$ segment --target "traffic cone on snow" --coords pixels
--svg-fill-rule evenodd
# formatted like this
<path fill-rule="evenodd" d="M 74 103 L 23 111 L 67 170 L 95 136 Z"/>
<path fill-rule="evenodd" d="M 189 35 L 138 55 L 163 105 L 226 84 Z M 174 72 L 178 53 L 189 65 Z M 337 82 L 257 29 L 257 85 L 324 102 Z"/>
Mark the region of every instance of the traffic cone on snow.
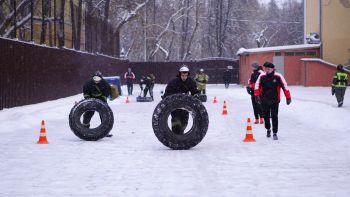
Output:
<path fill-rule="evenodd" d="M 127 95 L 125 102 L 125 103 L 129 103 L 129 100 Z"/>
<path fill-rule="evenodd" d="M 39 139 L 37 143 L 38 144 L 48 144 L 49 142 L 47 141 L 46 134 L 45 123 L 43 119 L 41 123 L 40 135 Z"/>
<path fill-rule="evenodd" d="M 251 122 L 250 123 L 250 118 L 248 118 L 246 130 L 246 136 L 244 140 L 242 141 L 247 142 L 254 142 L 256 141 L 253 136 Z"/>
<path fill-rule="evenodd" d="M 223 115 L 227 115 L 228 113 L 226 103 L 226 101 L 224 101 L 223 109 L 222 114 Z"/>
<path fill-rule="evenodd" d="M 213 103 L 217 103 L 216 96 L 214 96 L 214 98 Z"/>

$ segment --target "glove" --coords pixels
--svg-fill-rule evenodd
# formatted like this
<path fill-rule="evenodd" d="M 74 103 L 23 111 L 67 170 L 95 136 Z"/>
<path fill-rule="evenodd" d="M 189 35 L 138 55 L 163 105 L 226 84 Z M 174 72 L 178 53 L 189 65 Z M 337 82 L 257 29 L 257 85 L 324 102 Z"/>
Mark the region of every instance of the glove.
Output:
<path fill-rule="evenodd" d="M 260 105 L 261 105 L 261 98 L 258 96 L 256 96 L 255 99 L 256 103 Z"/>
<path fill-rule="evenodd" d="M 291 99 L 287 99 L 286 102 L 288 106 L 291 102 Z"/>
<path fill-rule="evenodd" d="M 251 95 L 252 95 L 252 88 L 248 86 L 246 88 L 248 94 Z"/>
<path fill-rule="evenodd" d="M 332 95 L 336 94 L 335 93 L 335 89 L 336 88 L 332 87 Z"/>

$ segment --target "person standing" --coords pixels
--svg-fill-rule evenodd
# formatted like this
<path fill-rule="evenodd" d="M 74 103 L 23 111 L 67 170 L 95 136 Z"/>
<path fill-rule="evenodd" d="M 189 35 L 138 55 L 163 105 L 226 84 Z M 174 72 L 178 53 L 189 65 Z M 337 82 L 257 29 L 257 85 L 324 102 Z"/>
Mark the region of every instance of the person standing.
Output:
<path fill-rule="evenodd" d="M 83 95 L 85 99 L 88 98 L 95 98 L 100 100 L 106 103 L 107 105 L 107 99 L 111 94 L 111 87 L 108 82 L 104 79 L 103 78 L 102 74 L 100 71 L 96 71 L 93 76 L 92 79 L 86 82 L 83 87 Z M 90 122 L 95 112 L 96 111 L 88 111 L 83 114 L 83 123 L 82 125 L 87 128 L 90 128 Z M 105 137 L 112 137 L 112 134 L 109 134 Z"/>
<path fill-rule="evenodd" d="M 254 124 L 259 124 L 259 120 L 261 125 L 262 124 L 264 123 L 264 120 L 261 107 L 255 100 L 254 95 L 254 87 L 256 82 L 258 78 L 261 74 L 264 74 L 264 71 L 262 70 L 262 66 L 258 66 L 260 65 L 256 62 L 253 62 L 251 65 L 253 71 L 249 80 L 248 80 L 247 93 L 251 95 L 251 99 L 254 113 L 255 120 Z"/>
<path fill-rule="evenodd" d="M 266 73 L 260 75 L 255 83 L 254 92 L 255 99 L 258 104 L 261 104 L 264 116 L 265 123 L 265 127 L 267 130 L 267 137 L 271 137 L 271 129 L 270 116 L 272 120 L 272 124 L 273 138 L 274 140 L 278 140 L 277 134 L 278 130 L 278 115 L 280 99 L 280 89 L 282 89 L 286 98 L 287 105 L 291 104 L 291 95 L 286 82 L 285 78 L 279 73 L 275 72 L 275 65 L 269 62 L 265 62 L 263 65 Z"/>
<path fill-rule="evenodd" d="M 209 78 L 207 74 L 204 73 L 204 69 L 201 68 L 199 71 L 198 75 L 197 73 L 194 79 L 197 83 L 197 87 L 200 92 L 200 94 L 201 94 L 205 95 L 206 93 L 206 85 L 208 81 Z"/>
<path fill-rule="evenodd" d="M 135 75 L 131 70 L 131 68 L 128 68 L 128 70 L 124 75 L 124 79 L 126 80 L 128 93 L 129 96 L 132 95 L 133 89 L 133 80 L 135 79 Z"/>
<path fill-rule="evenodd" d="M 143 90 L 143 97 L 147 97 L 146 96 L 149 90 L 150 98 L 151 96 L 152 100 L 154 100 L 153 95 L 153 91 L 155 80 L 155 76 L 152 74 L 147 75 L 149 76 L 142 76 L 142 78 L 141 78 L 139 83 L 141 90 L 142 92 Z M 143 88 L 143 85 L 145 85 L 145 88 Z"/>
<path fill-rule="evenodd" d="M 332 95 L 336 94 L 335 95 L 338 103 L 338 107 L 342 107 L 343 103 L 348 80 L 348 77 L 347 72 L 346 74 L 343 67 L 344 66 L 340 64 L 337 66 L 337 70 L 333 78 L 332 87 Z"/>
<path fill-rule="evenodd" d="M 231 83 L 232 74 L 231 73 L 229 69 L 226 69 L 223 74 L 223 81 L 225 85 L 225 88 L 228 88 L 230 83 Z"/>
<path fill-rule="evenodd" d="M 189 77 L 190 74 L 189 69 L 186 65 L 182 65 L 179 70 L 177 76 L 168 83 L 166 87 L 165 92 L 162 97 L 162 99 L 166 98 L 168 96 L 175 94 L 189 94 L 189 93 L 193 96 L 198 96 L 199 92 L 195 80 Z M 181 109 L 177 109 L 172 112 L 171 113 L 171 117 L 172 131 L 176 134 L 180 135 L 184 134 L 184 132 L 187 126 L 189 117 L 189 112 L 186 110 Z"/>

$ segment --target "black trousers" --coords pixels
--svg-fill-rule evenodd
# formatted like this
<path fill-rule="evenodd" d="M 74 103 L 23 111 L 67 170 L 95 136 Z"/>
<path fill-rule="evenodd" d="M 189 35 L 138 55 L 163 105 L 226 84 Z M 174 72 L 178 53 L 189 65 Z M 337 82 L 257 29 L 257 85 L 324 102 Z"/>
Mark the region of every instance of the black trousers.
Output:
<path fill-rule="evenodd" d="M 346 89 L 347 88 L 335 88 L 335 94 L 338 104 L 343 103 L 345 93 Z"/>
<path fill-rule="evenodd" d="M 265 127 L 268 131 L 269 130 L 271 129 L 270 116 L 272 120 L 272 129 L 273 133 L 277 133 L 278 131 L 278 119 L 279 103 L 274 103 L 270 104 L 266 103 L 263 103 L 262 106 L 263 114 L 265 123 Z"/>
<path fill-rule="evenodd" d="M 86 111 L 83 115 L 83 124 L 88 127 L 90 127 L 90 122 L 95 112 L 96 111 Z M 104 101 L 101 99 L 102 101 L 107 103 L 108 102 Z M 101 121 L 102 123 L 102 120 Z"/>
<path fill-rule="evenodd" d="M 154 84 L 149 85 L 151 86 L 146 86 L 144 90 L 144 95 L 142 96 L 146 97 L 148 90 L 152 99 L 153 97 L 153 92 Z"/>
<path fill-rule="evenodd" d="M 253 108 L 254 114 L 255 119 L 262 118 L 263 118 L 262 108 L 260 104 L 259 106 L 258 102 L 257 104 L 254 97 L 253 95 L 251 98 Z"/>
<path fill-rule="evenodd" d="M 172 112 L 171 113 L 172 118 L 171 119 L 172 127 L 172 131 L 177 134 L 184 134 L 184 132 L 187 126 L 189 117 L 189 112 L 185 110 L 179 109 L 177 109 Z"/>
<path fill-rule="evenodd" d="M 129 84 L 128 82 L 127 87 L 129 97 L 131 94 L 132 96 L 133 88 L 133 84 L 131 83 Z"/>

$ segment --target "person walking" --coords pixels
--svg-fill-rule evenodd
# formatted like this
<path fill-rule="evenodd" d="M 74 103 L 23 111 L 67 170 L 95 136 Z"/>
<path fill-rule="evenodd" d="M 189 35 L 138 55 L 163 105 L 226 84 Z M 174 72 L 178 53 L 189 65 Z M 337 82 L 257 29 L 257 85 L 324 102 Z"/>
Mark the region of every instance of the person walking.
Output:
<path fill-rule="evenodd" d="M 132 71 L 131 68 L 128 68 L 128 70 L 124 75 L 124 79 L 126 80 L 128 93 L 129 96 L 132 95 L 133 89 L 133 80 L 135 79 L 135 75 Z"/>
<path fill-rule="evenodd" d="M 273 138 L 274 140 L 278 140 L 277 134 L 278 132 L 278 115 L 280 99 L 280 89 L 282 89 L 286 98 L 287 105 L 291 104 L 291 95 L 286 82 L 285 78 L 279 73 L 275 72 L 275 65 L 269 62 L 265 62 L 263 65 L 266 73 L 260 74 L 255 84 L 254 91 L 255 100 L 259 104 L 261 104 L 264 116 L 265 123 L 265 127 L 267 130 L 267 138 L 271 137 L 271 129 L 270 116 L 272 120 L 272 124 Z"/>
<path fill-rule="evenodd" d="M 195 80 L 190 77 L 189 78 L 190 72 L 189 68 L 185 65 L 182 65 L 178 71 L 178 75 L 167 84 L 165 91 L 162 97 L 162 99 L 166 98 L 168 96 L 175 94 L 189 94 L 189 93 L 193 96 L 198 96 L 199 92 Z M 189 112 L 186 110 L 181 109 L 177 109 L 172 112 L 171 113 L 171 117 L 172 131 L 176 134 L 180 135 L 184 134 L 184 132 L 187 126 L 189 117 Z"/>
<path fill-rule="evenodd" d="M 201 94 L 205 95 L 206 93 L 206 85 L 209 79 L 208 75 L 204 73 L 204 69 L 202 67 L 199 71 L 198 75 L 197 73 L 194 79 L 197 83 L 197 87 L 200 92 L 200 94 Z"/>
<path fill-rule="evenodd" d="M 253 62 L 251 65 L 253 71 L 249 80 L 248 81 L 248 86 L 246 87 L 248 94 L 252 95 L 251 96 L 251 100 L 253 108 L 255 120 L 254 124 L 263 124 L 264 122 L 263 114 L 262 112 L 261 105 L 260 105 L 255 101 L 254 94 L 254 87 L 256 82 L 258 78 L 261 74 L 264 74 L 264 71 L 262 70 L 262 66 L 260 66 L 257 62 Z"/>
<path fill-rule="evenodd" d="M 229 69 L 226 69 L 223 74 L 223 81 L 225 85 L 225 88 L 228 88 L 230 83 L 231 83 L 232 74 Z"/>
<path fill-rule="evenodd" d="M 344 66 L 340 64 L 337 66 L 337 70 L 335 74 L 334 75 L 332 85 L 332 95 L 336 94 L 335 95 L 338 103 L 338 107 L 342 107 L 343 103 L 348 80 L 348 76 L 343 67 Z"/>

